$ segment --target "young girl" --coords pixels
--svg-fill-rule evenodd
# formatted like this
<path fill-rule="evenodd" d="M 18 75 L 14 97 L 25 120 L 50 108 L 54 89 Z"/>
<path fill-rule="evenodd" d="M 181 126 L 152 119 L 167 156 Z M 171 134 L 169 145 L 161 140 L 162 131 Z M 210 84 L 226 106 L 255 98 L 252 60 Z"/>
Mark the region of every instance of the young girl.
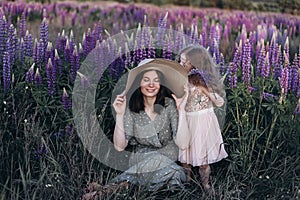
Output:
<path fill-rule="evenodd" d="M 219 124 L 213 106 L 221 107 L 224 103 L 225 92 L 223 88 L 223 84 L 219 77 L 211 56 L 207 50 L 200 46 L 190 46 L 184 49 L 183 49 L 180 55 L 180 63 L 190 75 L 188 76 L 189 82 L 189 95 L 185 109 L 187 112 L 187 118 L 189 129 L 191 136 L 190 146 L 187 150 L 179 151 L 179 160 L 183 165 L 186 168 L 188 177 L 190 177 L 191 166 L 199 166 L 199 172 L 204 189 L 209 191 L 210 187 L 209 180 L 211 170 L 209 164 L 217 162 L 228 156 L 225 150 Z"/>

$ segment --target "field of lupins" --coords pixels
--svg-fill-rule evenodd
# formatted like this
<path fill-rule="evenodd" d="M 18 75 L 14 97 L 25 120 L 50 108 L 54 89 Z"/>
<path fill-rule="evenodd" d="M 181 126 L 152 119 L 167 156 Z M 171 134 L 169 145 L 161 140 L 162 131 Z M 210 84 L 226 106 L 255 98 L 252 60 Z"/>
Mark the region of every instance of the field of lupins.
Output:
<path fill-rule="evenodd" d="M 177 52 L 186 45 L 193 43 L 201 44 L 209 49 L 224 79 L 227 95 L 227 105 L 222 112 L 227 114 L 221 128 L 229 157 L 225 160 L 212 165 L 212 183 L 217 196 L 213 197 L 203 192 L 196 172 L 193 183 L 180 193 L 170 193 L 166 191 L 148 192 L 140 188 L 133 188 L 110 195 L 107 199 L 158 199 L 163 197 L 173 199 L 295 199 L 300 197 L 300 113 L 300 16 L 271 13 L 262 13 L 181 7 L 161 8 L 145 4 L 89 3 L 59 2 L 50 4 L 1 2 L 0 7 L 0 136 L 0 199 L 78 199 L 82 195 L 87 184 L 91 182 L 105 183 L 120 172 L 103 164 L 96 159 L 84 148 L 74 124 L 74 114 L 72 110 L 72 93 L 75 85 L 87 90 L 92 87 L 96 88 L 95 103 L 97 119 L 107 137 L 111 139 L 114 123 L 110 103 L 113 90 L 119 78 L 130 68 L 134 67 L 141 60 L 145 58 L 161 57 L 174 60 Z M 81 68 L 88 60 L 94 63 L 93 76 L 84 73 Z M 120 40 L 113 40 L 116 34 Z"/>

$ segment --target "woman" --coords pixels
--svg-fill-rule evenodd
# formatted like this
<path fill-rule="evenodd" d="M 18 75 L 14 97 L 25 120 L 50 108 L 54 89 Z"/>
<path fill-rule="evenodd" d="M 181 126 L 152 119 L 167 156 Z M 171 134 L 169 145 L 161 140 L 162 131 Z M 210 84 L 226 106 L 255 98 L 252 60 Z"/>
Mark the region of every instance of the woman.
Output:
<path fill-rule="evenodd" d="M 113 137 L 115 149 L 122 152 L 127 146 L 129 141 L 133 140 L 135 144 L 135 152 L 130 159 L 131 167 L 126 171 L 111 181 L 114 182 L 128 181 L 133 184 L 144 185 L 151 190 L 157 190 L 164 186 L 173 187 L 181 187 L 186 178 L 183 169 L 175 163 L 178 156 L 178 148 L 183 149 L 187 148 L 189 144 L 189 138 L 184 109 L 187 97 L 186 91 L 184 96 L 179 99 L 173 93 L 172 95 L 176 102 L 176 106 L 172 99 L 167 97 L 167 88 L 169 88 L 180 96 L 183 90 L 183 86 L 186 80 L 186 73 L 180 68 L 181 66 L 175 62 L 161 59 L 148 59 L 141 62 L 139 66 L 129 73 L 126 89 L 127 94 L 132 94 L 129 101 L 129 109 L 126 109 L 127 99 L 124 94 L 118 95 L 114 101 L 113 106 L 116 112 L 116 124 Z"/>
<path fill-rule="evenodd" d="M 171 189 L 182 188 L 183 184 L 186 180 L 186 176 L 182 167 L 176 164 L 178 156 L 178 147 L 183 150 L 188 147 L 190 138 L 186 121 L 186 114 L 184 110 L 187 98 L 187 74 L 180 64 L 174 61 L 159 59 L 145 59 L 138 66 L 129 72 L 125 91 L 121 94 L 116 96 L 113 105 L 116 115 L 116 123 L 113 138 L 114 146 L 117 151 L 124 151 L 130 142 L 134 148 L 129 161 L 130 165 L 128 170 L 114 178 L 106 186 L 96 185 L 92 185 L 89 193 L 84 195 L 83 199 L 92 199 L 108 191 L 112 191 L 111 188 L 117 185 L 118 189 L 128 186 L 128 183 L 136 185 L 143 186 L 149 190 L 154 191 L 166 187 Z M 175 93 L 171 95 L 175 100 L 168 97 L 168 90 Z"/>

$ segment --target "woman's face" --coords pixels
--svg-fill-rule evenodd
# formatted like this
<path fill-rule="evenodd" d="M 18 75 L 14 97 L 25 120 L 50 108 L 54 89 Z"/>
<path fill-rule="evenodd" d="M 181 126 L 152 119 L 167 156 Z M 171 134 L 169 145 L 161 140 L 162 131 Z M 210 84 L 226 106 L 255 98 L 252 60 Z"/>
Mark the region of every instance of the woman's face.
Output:
<path fill-rule="evenodd" d="M 160 87 L 160 80 L 156 71 L 149 71 L 145 73 L 144 74 L 141 80 L 140 85 L 142 94 L 147 97 L 154 97 L 158 94 Z"/>
<path fill-rule="evenodd" d="M 190 63 L 187 59 L 185 54 L 183 54 L 185 53 L 181 54 L 180 59 L 180 64 L 183 66 L 187 73 L 192 69 L 192 65 Z"/>

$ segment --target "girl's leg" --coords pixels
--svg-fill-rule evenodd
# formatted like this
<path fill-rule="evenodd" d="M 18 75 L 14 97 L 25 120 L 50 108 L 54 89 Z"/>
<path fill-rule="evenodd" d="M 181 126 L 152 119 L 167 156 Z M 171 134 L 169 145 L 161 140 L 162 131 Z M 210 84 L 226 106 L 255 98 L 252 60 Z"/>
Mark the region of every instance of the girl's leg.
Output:
<path fill-rule="evenodd" d="M 201 178 L 202 184 L 205 190 L 209 190 L 211 186 L 209 185 L 209 181 L 211 170 L 209 165 L 201 165 L 203 166 L 199 166 L 199 173 Z"/>
<path fill-rule="evenodd" d="M 190 182 L 191 178 L 191 166 L 190 165 L 186 163 L 182 163 L 182 164 L 186 171 L 187 175 L 187 182 Z"/>

